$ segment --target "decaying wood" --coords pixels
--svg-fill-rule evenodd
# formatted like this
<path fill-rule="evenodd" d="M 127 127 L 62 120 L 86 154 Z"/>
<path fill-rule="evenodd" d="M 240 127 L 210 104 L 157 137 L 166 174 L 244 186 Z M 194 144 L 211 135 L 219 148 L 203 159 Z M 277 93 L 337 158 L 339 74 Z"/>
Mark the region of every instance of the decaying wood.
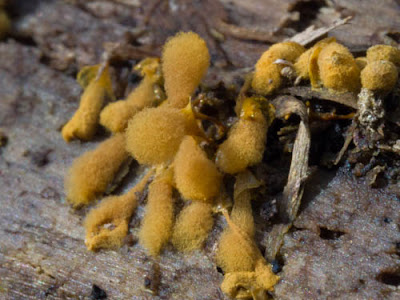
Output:
<path fill-rule="evenodd" d="M 389 32 L 399 32 L 399 10 L 397 1 L 357 0 L 328 1 L 312 19 L 304 19 L 304 10 L 295 6 L 303 2 L 316 3 L 321 1 L 286 0 L 269 2 L 260 0 L 176 1 L 99 0 L 43 1 L 10 0 L 8 8 L 12 16 L 13 28 L 8 41 L 0 41 L 0 179 L 0 299 L 87 299 L 106 294 L 109 299 L 227 299 L 218 288 L 224 276 L 217 271 L 212 255 L 223 223 L 220 217 L 204 251 L 181 255 L 169 247 L 157 261 L 150 259 L 135 241 L 144 206 L 139 206 L 137 215 L 131 222 L 131 234 L 122 249 L 112 251 L 88 252 L 84 244 L 83 219 L 86 211 L 73 211 L 64 200 L 63 183 L 64 174 L 74 158 L 93 147 L 106 134 L 100 130 L 96 141 L 85 143 L 76 142 L 66 145 L 62 139 L 59 130 L 76 109 L 81 91 L 73 75 L 84 65 L 99 63 L 104 50 L 104 42 L 119 43 L 128 40 L 132 45 L 131 59 L 142 59 L 141 55 L 159 54 L 164 40 L 179 30 L 194 30 L 207 40 L 212 55 L 212 70 L 207 79 L 226 78 L 234 72 L 233 67 L 244 68 L 233 77 L 251 68 L 270 43 L 259 36 L 248 39 L 218 33 L 216 22 L 220 20 L 237 27 L 254 29 L 258 32 L 271 32 L 283 40 L 295 35 L 298 21 L 318 27 L 328 26 L 339 17 L 353 16 L 352 22 L 330 32 L 352 49 L 364 51 L 370 44 L 384 42 Z M 281 252 L 285 265 L 274 295 L 276 299 L 313 298 L 342 298 L 379 299 L 383 297 L 400 298 L 398 288 L 389 279 L 398 277 L 400 236 L 396 226 L 400 221 L 400 207 L 395 195 L 384 190 L 375 190 L 357 180 L 345 168 L 335 172 L 323 172 L 307 185 L 295 227 L 284 237 Z M 125 188 L 133 185 L 136 171 L 133 167 Z M 323 237 L 325 231 L 341 238 Z M 145 24 L 145 34 L 138 34 Z M 155 2 L 161 2 L 152 11 Z M 286 231 L 276 227 L 282 234 Z M 271 252 L 277 253 L 280 246 Z"/>

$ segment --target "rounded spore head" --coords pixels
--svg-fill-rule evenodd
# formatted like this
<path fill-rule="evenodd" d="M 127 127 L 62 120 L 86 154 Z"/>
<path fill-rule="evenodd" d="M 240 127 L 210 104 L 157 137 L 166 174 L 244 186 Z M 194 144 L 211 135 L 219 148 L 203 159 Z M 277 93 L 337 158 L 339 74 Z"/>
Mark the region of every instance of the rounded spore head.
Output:
<path fill-rule="evenodd" d="M 188 119 L 177 109 L 166 106 L 161 106 L 156 108 L 148 108 L 136 114 L 129 122 L 126 132 L 126 147 L 128 152 L 141 164 L 146 164 L 153 165 L 163 163 L 172 160 L 176 153 L 183 138 L 188 133 Z"/>
<path fill-rule="evenodd" d="M 398 76 L 398 72 L 396 67 L 393 63 L 383 60 L 375 61 L 368 63 L 366 67 L 361 71 L 361 77 L 362 87 L 368 89 L 372 91 L 384 92 L 388 92 L 392 90 L 397 82 Z"/>
<path fill-rule="evenodd" d="M 384 60 L 391 62 L 397 66 L 398 67 L 400 67 L 400 49 L 397 48 L 389 45 L 377 45 L 370 47 L 367 51 L 366 55 L 368 62 L 370 62 Z"/>
<path fill-rule="evenodd" d="M 280 59 L 293 63 L 305 50 L 305 48 L 299 44 L 292 42 L 284 42 L 282 43 L 274 44 L 266 51 L 262 55 L 255 65 L 255 70 L 252 82 L 252 87 L 258 94 L 267 95 L 272 93 L 276 90 L 281 86 L 283 81 L 280 72 L 283 65 L 275 64 L 276 60 Z"/>
<path fill-rule="evenodd" d="M 360 81 L 360 70 L 355 61 L 355 60 L 349 50 L 344 46 L 337 43 L 331 43 L 323 48 L 320 53 L 318 59 L 318 63 L 320 79 L 325 87 L 337 92 L 358 92 L 361 86 Z"/>
<path fill-rule="evenodd" d="M 298 57 L 294 65 L 294 68 L 297 74 L 297 76 L 301 77 L 303 79 L 309 79 L 310 77 L 310 65 L 311 61 L 310 60 L 313 53 L 317 48 L 321 49 L 325 47 L 329 44 L 334 42 L 337 40 L 334 38 L 330 37 L 322 40 L 316 43 L 315 45 L 304 52 Z"/>
<path fill-rule="evenodd" d="M 162 69 L 165 82 L 164 86 L 168 97 L 168 103 L 174 107 L 178 108 L 182 108 L 186 106 L 191 95 L 195 90 L 208 70 L 210 62 L 210 55 L 205 41 L 198 35 L 192 32 L 180 32 L 166 42 L 163 49 L 162 60 Z"/>

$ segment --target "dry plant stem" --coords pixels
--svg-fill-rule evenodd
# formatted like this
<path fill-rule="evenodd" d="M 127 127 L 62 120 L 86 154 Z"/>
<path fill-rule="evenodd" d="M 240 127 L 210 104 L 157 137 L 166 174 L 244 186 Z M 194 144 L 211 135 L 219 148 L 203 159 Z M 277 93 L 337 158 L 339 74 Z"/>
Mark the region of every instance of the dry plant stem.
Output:
<path fill-rule="evenodd" d="M 287 233 L 297 215 L 304 189 L 304 184 L 308 174 L 308 165 L 310 144 L 311 138 L 308 120 L 307 107 L 300 101 L 293 97 L 283 97 L 273 100 L 276 107 L 276 117 L 281 118 L 291 113 L 295 113 L 299 115 L 301 120 L 293 148 L 292 160 L 287 183 L 284 189 L 280 213 L 283 223 L 275 225 L 267 240 L 266 251 L 265 256 L 270 260 L 275 258 L 283 242 L 284 235 Z"/>
<path fill-rule="evenodd" d="M 215 25 L 217 30 L 222 33 L 238 39 L 245 40 L 250 40 L 262 42 L 273 43 L 279 42 L 280 38 L 276 36 L 271 32 L 260 31 L 260 30 L 242 27 L 227 23 L 222 20 L 218 20 Z"/>
<path fill-rule="evenodd" d="M 334 162 L 334 165 L 337 165 L 341 160 L 344 154 L 348 148 L 351 143 L 353 139 L 353 137 L 354 131 L 356 127 L 356 123 L 353 122 L 351 126 L 348 129 L 346 133 L 346 136 L 345 141 L 343 146 L 339 152 Z"/>
<path fill-rule="evenodd" d="M 156 0 L 151 6 L 151 7 L 145 15 L 145 17 L 143 19 L 143 24 L 145 27 L 148 26 L 148 25 L 153 14 L 164 1 L 165 0 Z"/>
<path fill-rule="evenodd" d="M 292 223 L 297 215 L 304 189 L 304 183 L 308 175 L 308 163 L 310 143 L 311 138 L 308 124 L 301 120 L 299 127 L 296 139 L 294 145 L 291 165 L 288 179 L 288 183 L 285 188 L 283 192 L 284 197 L 288 200 L 287 215 Z"/>
<path fill-rule="evenodd" d="M 308 118 L 307 109 L 302 102 L 293 97 L 289 97 L 286 101 L 288 110 L 284 109 L 281 112 L 277 110 L 277 117 L 282 117 L 288 114 L 290 111 L 299 115 L 301 120 L 296 138 L 293 149 L 292 160 L 289 173 L 288 182 L 284 189 L 283 194 L 286 204 L 286 212 L 288 220 L 293 221 L 297 214 L 301 199 L 304 187 L 303 185 L 308 173 L 308 162 L 311 137 L 308 122 Z"/>
<path fill-rule="evenodd" d="M 280 93 L 295 96 L 301 97 L 307 99 L 317 98 L 320 100 L 326 100 L 335 102 L 349 107 L 357 110 L 357 96 L 353 93 L 344 93 L 340 94 L 331 92 L 326 89 L 313 90 L 307 86 L 296 86 L 294 87 L 288 87 L 281 90 Z"/>
<path fill-rule="evenodd" d="M 102 248 L 117 248 L 121 246 L 124 239 L 128 232 L 128 224 L 131 217 L 138 204 L 138 200 L 139 196 L 146 187 L 148 182 L 154 173 L 154 169 L 152 167 L 133 188 L 124 195 L 107 197 L 96 207 L 90 211 L 86 218 L 85 222 L 86 236 L 85 243 L 88 249 L 93 251 Z"/>
<path fill-rule="evenodd" d="M 105 52 L 109 53 L 109 60 L 112 61 L 116 60 L 119 61 L 136 60 L 140 60 L 144 57 L 152 57 L 157 56 L 153 49 L 155 47 L 145 47 L 147 46 L 136 47 L 125 43 L 106 42 L 104 45 Z"/>
<path fill-rule="evenodd" d="M 299 33 L 289 39 L 291 41 L 296 42 L 304 46 L 308 46 L 309 45 L 315 41 L 324 37 L 331 31 L 337 28 L 338 27 L 349 23 L 349 21 L 353 18 L 350 16 L 343 19 L 339 19 L 335 21 L 332 25 L 327 27 L 322 27 L 317 29 L 316 30 L 314 25 L 311 26 Z"/>
<path fill-rule="evenodd" d="M 268 261 L 273 261 L 276 257 L 279 252 L 283 242 L 284 237 L 288 232 L 291 227 L 292 223 L 287 223 L 285 224 L 278 224 L 274 225 L 267 238 L 266 241 L 265 246 L 266 244 L 265 256 Z"/>
<path fill-rule="evenodd" d="M 335 112 L 324 113 L 310 112 L 310 119 L 313 120 L 320 120 L 324 121 L 337 120 L 352 120 L 355 115 L 355 113 L 354 112 L 344 115 L 336 115 Z"/>
<path fill-rule="evenodd" d="M 139 239 L 144 248 L 153 256 L 158 256 L 164 245 L 165 245 L 171 237 L 174 218 L 174 205 L 172 181 L 172 170 L 167 170 L 160 173 L 152 182 L 149 187 L 148 197 L 145 215 L 142 221 L 142 225 L 139 232 Z"/>

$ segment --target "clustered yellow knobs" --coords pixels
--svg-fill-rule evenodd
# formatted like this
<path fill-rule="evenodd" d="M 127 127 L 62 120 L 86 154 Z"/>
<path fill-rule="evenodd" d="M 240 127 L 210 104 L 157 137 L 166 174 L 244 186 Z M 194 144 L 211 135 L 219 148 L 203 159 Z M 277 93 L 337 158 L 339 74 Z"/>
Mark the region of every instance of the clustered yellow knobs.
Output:
<path fill-rule="evenodd" d="M 225 139 L 209 141 L 199 125 L 199 116 L 192 108 L 191 98 L 207 72 L 211 60 L 205 41 L 193 32 L 177 33 L 165 43 L 161 60 L 157 58 L 146 58 L 135 67 L 142 74 L 142 81 L 125 99 L 111 102 L 103 108 L 105 101 L 114 99 L 108 63 L 83 68 L 78 75 L 78 81 L 84 89 L 78 110 L 62 130 L 62 136 L 68 142 L 74 139 L 89 140 L 93 137 L 99 124 L 105 127 L 111 134 L 109 138 L 74 161 L 65 178 L 65 190 L 68 201 L 75 207 L 88 205 L 104 197 L 88 214 L 85 221 L 86 237 L 85 242 L 89 250 L 120 247 L 129 231 L 129 221 L 139 203 L 139 199 L 144 190 L 148 189 L 145 213 L 139 231 L 139 241 L 149 255 L 158 256 L 169 242 L 179 251 L 188 252 L 201 248 L 213 227 L 214 214 L 222 213 L 226 219 L 227 225 L 219 240 L 216 261 L 226 274 L 221 289 L 231 297 L 245 299 L 270 291 L 279 280 L 261 254 L 254 240 L 255 229 L 251 204 L 252 188 L 243 189 L 239 188 L 251 175 L 247 168 L 261 163 L 265 151 L 267 131 L 274 118 L 274 108 L 265 97 L 275 93 L 290 80 L 284 76 L 282 70 L 286 67 L 293 68 L 299 80 L 309 81 L 314 89 L 324 87 L 335 92 L 358 92 L 362 88 L 378 92 L 389 92 L 397 81 L 400 54 L 398 49 L 383 45 L 372 47 L 368 50 L 366 58 L 355 59 L 348 49 L 331 38 L 320 41 L 308 50 L 295 42 L 284 42 L 273 45 L 263 54 L 257 63 L 250 83 L 252 95 L 239 95 L 235 109 L 237 121 L 230 127 Z M 147 166 L 147 172 L 134 187 L 124 194 L 104 196 L 121 170 L 132 158 L 142 165 Z M 236 182 L 232 210 L 224 206 L 223 179 L 226 174 L 235 176 Z M 181 211 L 175 216 L 177 196 L 177 192 L 185 204 Z M 211 151 L 205 151 L 205 144 L 214 143 Z"/>
<path fill-rule="evenodd" d="M 387 92 L 391 91 L 394 87 L 398 78 L 398 68 L 400 68 L 400 50 L 394 47 L 385 45 L 376 45 L 368 49 L 366 57 L 367 64 L 366 65 L 361 72 L 361 81 L 364 88 L 374 91 Z"/>
<path fill-rule="evenodd" d="M 253 89 L 259 94 L 264 95 L 270 95 L 277 91 L 283 84 L 285 79 L 281 72 L 283 67 L 286 64 L 292 65 L 299 79 L 310 81 L 312 88 L 316 89 L 324 87 L 335 93 L 343 93 L 348 92 L 357 93 L 363 88 L 377 92 L 386 92 L 392 90 L 397 81 L 400 56 L 400 50 L 392 46 L 386 45 L 377 45 L 368 49 L 366 57 L 360 57 L 355 59 L 350 51 L 344 46 L 336 42 L 335 38 L 327 38 L 320 41 L 308 50 L 292 42 L 285 42 L 273 45 L 264 53 L 256 64 L 252 85 Z"/>
<path fill-rule="evenodd" d="M 267 130 L 271 119 L 265 118 L 264 114 L 261 109 L 259 101 L 263 101 L 262 98 L 251 97 L 253 98 L 246 98 L 240 110 L 239 119 L 232 127 L 229 132 L 227 139 L 220 145 L 216 154 L 216 162 L 219 168 L 224 172 L 230 174 L 235 174 L 245 170 L 246 168 L 257 164 L 262 160 L 266 139 Z"/>

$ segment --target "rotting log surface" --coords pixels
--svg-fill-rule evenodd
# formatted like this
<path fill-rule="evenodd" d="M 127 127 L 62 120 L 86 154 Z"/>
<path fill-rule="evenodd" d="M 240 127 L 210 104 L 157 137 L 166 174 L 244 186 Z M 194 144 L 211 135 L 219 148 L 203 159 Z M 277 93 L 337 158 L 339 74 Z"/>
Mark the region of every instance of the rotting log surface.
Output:
<path fill-rule="evenodd" d="M 113 251 L 90 252 L 84 247 L 82 222 L 85 211 L 74 211 L 65 203 L 63 189 L 63 174 L 74 159 L 97 142 L 64 144 L 59 130 L 77 107 L 80 89 L 73 76 L 82 65 L 98 63 L 104 42 L 120 41 L 136 27 L 146 27 L 150 32 L 138 40 L 137 47 L 141 52 L 160 53 L 160 47 L 167 37 L 179 30 L 193 30 L 205 37 L 211 49 L 213 68 L 209 78 L 225 74 L 223 67 L 251 67 L 269 43 L 245 39 L 249 29 L 257 40 L 276 31 L 274 38 L 285 38 L 311 24 L 326 25 L 339 16 L 354 15 L 352 23 L 336 30 L 332 33 L 355 51 L 364 51 L 369 45 L 386 41 L 398 42 L 400 27 L 400 10 L 398 1 L 336 1 L 332 7 L 321 1 L 224 1 L 91 1 L 77 0 L 63 1 L 15 0 L 8 9 L 14 19 L 13 30 L 8 40 L 0 43 L 0 127 L 8 138 L 8 144 L 0 150 L 0 299 L 90 299 L 94 284 L 104 290 L 110 299 L 157 299 L 146 288 L 158 289 L 159 299 L 226 299 L 218 288 L 223 276 L 217 271 L 212 259 L 216 238 L 222 226 L 219 219 L 205 250 L 191 255 L 182 255 L 168 249 L 160 258 L 161 279 L 157 288 L 153 261 L 146 256 L 138 244 Z M 334 172 L 319 171 L 307 185 L 301 210 L 293 231 L 287 235 L 281 252 L 285 265 L 275 295 L 276 299 L 324 299 L 328 297 L 338 299 L 398 299 L 400 279 L 400 203 L 398 198 L 380 189 L 371 189 L 363 181 L 354 179 L 346 167 Z M 143 211 L 141 206 L 132 224 L 136 225 Z M 221 19 L 230 28 L 231 34 L 220 24 Z M 133 237 L 137 233 L 132 225 Z"/>

